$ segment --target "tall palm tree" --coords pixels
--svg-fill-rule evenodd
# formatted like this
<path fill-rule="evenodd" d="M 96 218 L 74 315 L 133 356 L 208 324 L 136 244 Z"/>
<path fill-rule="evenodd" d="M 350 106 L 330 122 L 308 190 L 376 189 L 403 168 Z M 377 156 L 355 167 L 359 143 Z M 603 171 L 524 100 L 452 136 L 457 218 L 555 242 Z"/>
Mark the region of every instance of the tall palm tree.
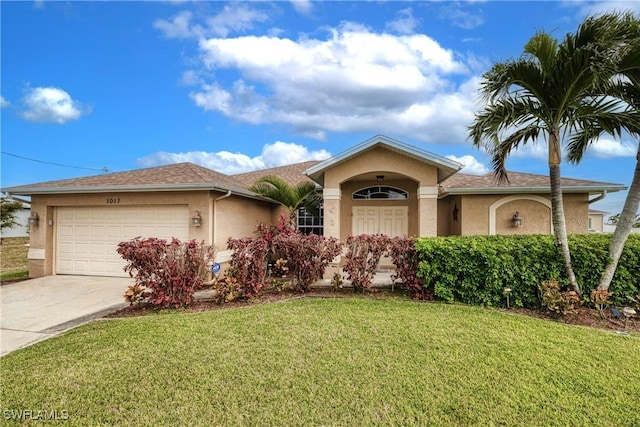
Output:
<path fill-rule="evenodd" d="M 608 65 L 613 78 L 606 83 L 605 92 L 611 96 L 617 97 L 628 103 L 626 112 L 630 115 L 623 125 L 627 132 L 640 140 L 640 19 L 631 14 L 626 14 L 619 16 L 615 16 L 618 20 L 616 27 L 618 31 L 618 36 L 612 37 L 613 43 L 608 47 L 602 48 L 603 56 L 609 59 Z M 614 275 L 626 241 L 639 216 L 637 212 L 640 205 L 640 144 L 637 151 L 635 170 L 623 209 L 617 220 L 617 225 L 609 247 L 609 259 L 598 285 L 599 289 L 608 290 Z M 584 139 L 577 138 L 569 144 L 567 157 L 570 162 L 579 163 L 589 143 Z"/>
<path fill-rule="evenodd" d="M 573 290 L 581 297 L 581 290 L 573 272 L 565 222 L 561 177 L 562 143 L 567 134 L 577 134 L 585 140 L 590 142 L 603 132 L 619 135 L 625 119 L 624 104 L 620 99 L 599 96 L 597 89 L 607 77 L 599 65 L 604 59 L 597 48 L 609 29 L 610 21 L 589 18 L 579 26 L 575 34 L 567 34 L 561 43 L 545 32 L 538 32 L 528 41 L 520 58 L 495 64 L 483 77 L 480 91 L 487 103 L 485 108 L 477 114 L 470 128 L 470 137 L 475 147 L 484 147 L 492 156 L 493 169 L 497 179 L 501 181 L 508 181 L 508 174 L 505 168 L 505 162 L 509 154 L 521 146 L 532 143 L 538 143 L 546 136 L 547 140 L 553 227 L 556 245 L 560 250 L 564 265 L 565 274 Z"/>
<path fill-rule="evenodd" d="M 318 216 L 321 201 L 314 183 L 306 181 L 293 186 L 289 184 L 277 176 L 273 175 L 268 175 L 258 180 L 249 190 L 269 198 L 279 203 L 288 209 L 292 226 L 295 226 L 296 218 L 296 213 L 299 207 L 303 207 L 314 216 Z"/>

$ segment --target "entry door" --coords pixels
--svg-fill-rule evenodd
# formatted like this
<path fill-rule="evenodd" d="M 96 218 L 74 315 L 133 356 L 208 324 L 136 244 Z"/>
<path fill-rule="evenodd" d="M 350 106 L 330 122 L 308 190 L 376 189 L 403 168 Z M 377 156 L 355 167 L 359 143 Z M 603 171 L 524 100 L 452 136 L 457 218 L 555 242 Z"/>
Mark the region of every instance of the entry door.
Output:
<path fill-rule="evenodd" d="M 390 237 L 405 236 L 408 234 L 408 207 L 404 206 L 392 206 L 388 207 L 382 206 L 358 206 L 352 208 L 352 234 L 356 235 L 363 234 L 383 234 Z"/>

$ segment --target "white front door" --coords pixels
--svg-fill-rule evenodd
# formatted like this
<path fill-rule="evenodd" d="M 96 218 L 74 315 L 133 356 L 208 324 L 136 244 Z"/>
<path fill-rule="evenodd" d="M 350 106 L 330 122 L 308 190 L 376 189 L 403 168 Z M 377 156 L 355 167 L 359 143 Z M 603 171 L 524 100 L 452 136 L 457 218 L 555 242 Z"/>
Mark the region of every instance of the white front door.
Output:
<path fill-rule="evenodd" d="M 352 209 L 352 235 L 367 234 L 383 234 L 390 237 L 405 236 L 408 234 L 408 206 L 357 206 Z"/>

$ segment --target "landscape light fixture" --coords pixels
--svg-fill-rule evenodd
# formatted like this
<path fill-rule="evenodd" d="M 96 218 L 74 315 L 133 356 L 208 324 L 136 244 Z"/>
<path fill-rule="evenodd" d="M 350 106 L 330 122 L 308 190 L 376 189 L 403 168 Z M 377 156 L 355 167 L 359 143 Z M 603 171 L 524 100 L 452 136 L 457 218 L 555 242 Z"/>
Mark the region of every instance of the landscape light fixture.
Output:
<path fill-rule="evenodd" d="M 197 210 L 196 210 L 194 215 L 192 216 L 191 221 L 192 226 L 196 227 L 200 227 L 202 224 L 202 219 L 199 211 Z"/>
<path fill-rule="evenodd" d="M 378 182 L 382 182 L 384 179 L 384 175 L 377 175 L 376 178 Z"/>
<path fill-rule="evenodd" d="M 513 227 L 522 227 L 523 221 L 518 211 L 516 211 L 512 218 Z"/>
<path fill-rule="evenodd" d="M 31 212 L 30 216 L 28 217 L 28 221 L 31 227 L 32 226 L 37 227 L 39 224 L 39 215 L 36 213 L 38 212 Z"/>

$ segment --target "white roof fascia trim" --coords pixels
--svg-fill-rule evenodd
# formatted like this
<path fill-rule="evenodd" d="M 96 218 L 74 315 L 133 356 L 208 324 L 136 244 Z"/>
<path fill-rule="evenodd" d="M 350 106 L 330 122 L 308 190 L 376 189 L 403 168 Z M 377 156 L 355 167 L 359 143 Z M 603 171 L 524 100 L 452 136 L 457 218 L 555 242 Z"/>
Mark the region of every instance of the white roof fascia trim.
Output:
<path fill-rule="evenodd" d="M 137 192 L 160 191 L 181 191 L 204 190 L 216 190 L 225 192 L 230 191 L 234 194 L 264 200 L 266 199 L 255 193 L 235 187 L 222 186 L 214 183 L 197 183 L 193 184 L 163 184 L 141 185 L 118 185 L 96 186 L 78 186 L 46 187 L 34 187 L 30 189 L 21 190 L 17 187 L 4 189 L 3 192 L 10 194 L 28 195 L 59 194 L 94 193 L 117 192 Z"/>
<path fill-rule="evenodd" d="M 378 135 L 346 150 L 341 153 L 307 169 L 304 173 L 308 176 L 315 174 L 329 167 L 339 163 L 346 159 L 379 143 L 385 144 L 389 146 L 429 161 L 438 164 L 444 168 L 452 169 L 456 172 L 463 168 L 463 165 L 455 161 L 440 156 L 407 144 L 381 135 Z"/>
<path fill-rule="evenodd" d="M 441 197 L 452 195 L 477 194 L 504 194 L 543 193 L 550 193 L 550 187 L 478 187 L 476 188 L 452 188 L 448 189 L 442 193 Z M 564 193 L 583 193 L 587 192 L 592 193 L 599 193 L 603 191 L 614 192 L 626 190 L 628 188 L 623 185 L 612 185 L 610 186 L 564 186 L 562 189 Z"/>

